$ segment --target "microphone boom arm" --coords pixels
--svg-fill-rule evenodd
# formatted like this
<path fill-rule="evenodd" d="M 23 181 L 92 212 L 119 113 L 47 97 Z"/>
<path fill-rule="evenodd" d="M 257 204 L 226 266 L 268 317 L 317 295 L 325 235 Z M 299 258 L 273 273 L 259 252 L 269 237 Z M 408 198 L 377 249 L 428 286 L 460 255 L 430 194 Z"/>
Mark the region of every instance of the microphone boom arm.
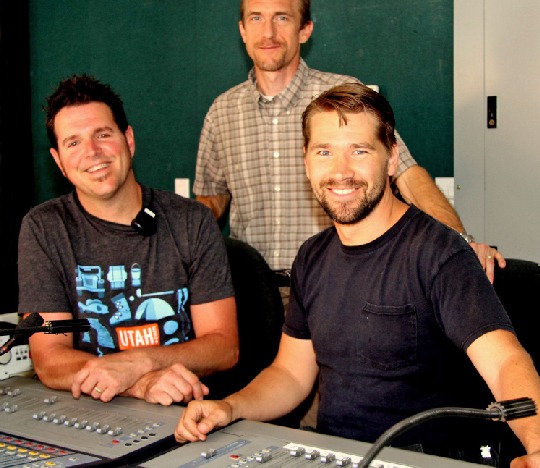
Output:
<path fill-rule="evenodd" d="M 11 329 L 0 329 L 0 336 L 12 336 L 16 335 L 25 336 L 30 336 L 36 333 L 55 334 L 59 334 L 83 331 L 89 331 L 91 327 L 87 319 L 76 319 L 72 320 L 45 321 L 42 326 L 23 327 L 19 327 Z"/>

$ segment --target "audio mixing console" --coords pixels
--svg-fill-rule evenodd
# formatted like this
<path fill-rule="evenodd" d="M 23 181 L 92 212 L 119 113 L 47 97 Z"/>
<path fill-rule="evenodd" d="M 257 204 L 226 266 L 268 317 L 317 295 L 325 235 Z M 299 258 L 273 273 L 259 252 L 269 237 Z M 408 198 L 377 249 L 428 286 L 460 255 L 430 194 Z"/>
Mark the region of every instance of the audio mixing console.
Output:
<path fill-rule="evenodd" d="M 7 467 L 19 468 L 34 467 L 55 468 L 77 466 L 135 466 L 147 468 L 248 468 L 263 465 L 268 468 L 287 467 L 349 466 L 353 468 L 371 446 L 365 443 L 262 423 L 242 420 L 209 435 L 207 441 L 180 445 L 175 442 L 172 434 L 183 409 L 179 406 L 164 407 L 129 398 L 117 398 L 106 404 L 85 396 L 75 401 L 70 393 L 47 389 L 35 379 L 14 377 L 0 382 L 0 468 Z M 478 465 L 386 447 L 371 466 L 379 468 L 455 468 Z"/>
<path fill-rule="evenodd" d="M 130 398 L 115 398 L 112 402 L 104 403 L 85 396 L 76 401 L 70 393 L 47 389 L 39 382 L 30 378 L 17 377 L 0 381 L 0 467 L 66 467 L 112 459 L 141 461 L 177 445 L 172 436 L 182 410 L 180 406 L 165 407 Z"/>
<path fill-rule="evenodd" d="M 206 441 L 186 444 L 163 455 L 141 464 L 144 468 L 248 468 L 257 467 L 262 468 L 291 467 L 316 468 L 324 465 L 332 467 L 343 466 L 355 467 L 363 454 L 370 448 L 370 444 L 299 430 L 292 429 L 251 421 L 240 421 L 209 435 Z M 392 448 L 385 448 L 371 465 L 375 468 L 451 468 L 482 466 L 455 460 Z"/>

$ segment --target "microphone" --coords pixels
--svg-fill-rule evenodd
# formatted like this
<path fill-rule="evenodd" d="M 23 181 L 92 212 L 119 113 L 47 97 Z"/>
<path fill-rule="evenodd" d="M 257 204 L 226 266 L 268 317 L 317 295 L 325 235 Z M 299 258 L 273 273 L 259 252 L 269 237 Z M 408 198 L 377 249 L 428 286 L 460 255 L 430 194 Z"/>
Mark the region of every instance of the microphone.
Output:
<path fill-rule="evenodd" d="M 436 408 L 418 413 L 395 424 L 381 435 L 374 443 L 360 462 L 357 468 L 369 468 L 370 464 L 378 453 L 387 445 L 400 434 L 422 422 L 438 418 L 449 416 L 476 418 L 484 418 L 489 420 L 506 422 L 515 419 L 532 416 L 537 414 L 536 403 L 530 398 L 525 397 L 516 399 L 491 403 L 486 410 L 466 408 L 456 408 L 450 407 Z"/>
<path fill-rule="evenodd" d="M 34 327 L 42 325 L 44 321 L 40 314 L 36 313 L 32 313 L 20 321 L 20 322 L 15 329 L 10 330 L 14 335 L 0 347 L 0 356 L 1 356 L 8 352 L 16 343 L 19 339 L 20 335 L 16 334 L 17 328 L 23 328 Z"/>
<path fill-rule="evenodd" d="M 89 331 L 91 328 L 88 319 L 80 319 L 49 321 L 45 321 L 39 313 L 31 313 L 21 321 L 19 325 L 14 329 L 0 330 L 0 336 L 11 336 L 10 340 L 0 347 L 0 356 L 6 353 L 13 345 L 19 336 L 30 336 L 35 333 L 56 334 L 62 334 L 70 332 L 74 332 Z"/>

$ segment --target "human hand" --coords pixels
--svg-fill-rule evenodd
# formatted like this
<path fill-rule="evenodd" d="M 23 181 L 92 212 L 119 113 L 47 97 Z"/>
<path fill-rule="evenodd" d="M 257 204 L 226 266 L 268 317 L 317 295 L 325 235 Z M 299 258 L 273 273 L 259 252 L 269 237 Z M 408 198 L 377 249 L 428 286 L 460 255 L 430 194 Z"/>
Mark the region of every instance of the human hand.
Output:
<path fill-rule="evenodd" d="M 482 266 L 485 271 L 487 276 L 492 284 L 494 280 L 495 260 L 496 260 L 500 268 L 505 268 L 506 262 L 502 254 L 496 249 L 486 244 L 480 243 L 472 242 L 469 244 L 478 257 Z"/>
<path fill-rule="evenodd" d="M 106 402 L 110 401 L 117 395 L 122 393 L 135 384 L 135 383 L 144 373 L 140 370 L 145 367 L 136 359 L 127 352 L 121 352 L 91 359 L 77 372 L 73 379 L 71 390 L 74 397 L 78 399 L 83 393 L 92 396 L 92 398 Z"/>
<path fill-rule="evenodd" d="M 187 369 L 184 365 L 178 363 L 167 368 L 157 371 L 153 371 L 142 376 L 134 385 L 125 392 L 126 395 L 142 399 L 150 403 L 157 403 L 166 406 L 170 405 L 174 402 L 182 402 L 187 403 L 193 399 L 200 400 L 209 393 L 209 389 L 204 385 L 194 373 Z"/>
<path fill-rule="evenodd" d="M 216 427 L 221 427 L 229 424 L 232 420 L 232 408 L 230 404 L 223 400 L 217 401 L 206 400 L 204 401 L 191 401 L 181 416 L 175 431 L 175 439 L 181 443 L 188 441 L 193 442 L 198 440 L 202 441 L 206 440 L 206 435 Z"/>
<path fill-rule="evenodd" d="M 510 468 L 540 468 L 540 451 L 534 452 L 514 459 L 510 464 Z"/>

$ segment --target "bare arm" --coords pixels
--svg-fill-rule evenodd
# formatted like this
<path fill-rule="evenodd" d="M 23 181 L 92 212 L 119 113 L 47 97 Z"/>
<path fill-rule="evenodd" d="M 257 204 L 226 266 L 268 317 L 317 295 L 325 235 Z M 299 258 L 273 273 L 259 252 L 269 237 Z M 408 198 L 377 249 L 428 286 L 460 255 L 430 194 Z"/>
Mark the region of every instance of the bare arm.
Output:
<path fill-rule="evenodd" d="M 29 342 L 31 350 L 31 355 L 34 368 L 43 384 L 51 388 L 65 390 L 69 390 L 73 381 L 73 377 L 88 361 L 97 359 L 97 356 L 81 351 L 73 349 L 73 337 L 71 333 L 55 335 L 40 333 L 36 333 L 29 338 Z M 72 313 L 50 313 L 42 314 L 45 320 L 69 320 L 73 319 Z"/>
<path fill-rule="evenodd" d="M 197 195 L 195 199 L 210 208 L 216 220 L 220 220 L 229 205 L 231 198 L 230 194 L 228 192 L 227 194 L 223 194 L 211 196 L 201 196 Z"/>
<path fill-rule="evenodd" d="M 267 420 L 274 419 L 289 412 L 305 399 L 311 390 L 316 378 L 318 370 L 311 341 L 292 338 L 282 333 L 279 351 L 273 363 L 259 374 L 252 382 L 243 389 L 221 401 L 203 401 L 191 402 L 182 415 L 175 432 L 176 439 L 180 442 L 188 441 L 204 440 L 206 436 L 213 428 L 225 425 L 237 419 L 242 418 L 257 420 Z"/>
<path fill-rule="evenodd" d="M 176 359 L 198 376 L 208 375 L 217 371 L 229 369 L 237 362 L 239 353 L 238 336 L 235 301 L 233 297 L 201 305 L 193 305 L 191 310 L 196 339 L 179 345 L 170 359 Z M 189 401 L 192 395 L 186 393 L 178 387 L 178 375 L 181 374 L 180 382 L 188 381 L 187 389 L 195 383 L 200 382 L 190 380 L 190 374 L 186 378 L 182 369 L 177 368 L 175 363 L 163 362 L 161 368 L 166 370 L 147 373 L 126 391 L 125 395 L 163 404 L 169 404 L 173 401 Z M 203 396 L 198 393 L 193 395 L 194 400 Z M 204 395 L 208 393 L 207 389 L 203 388 Z"/>
<path fill-rule="evenodd" d="M 238 342 L 238 333 L 236 313 L 236 305 L 234 297 L 230 297 L 208 303 L 191 306 L 191 315 L 196 339 L 181 344 L 157 347 L 139 348 L 151 360 L 151 368 L 147 371 L 159 370 L 180 362 L 196 374 L 202 376 L 230 368 L 237 362 L 239 353 Z"/>
<path fill-rule="evenodd" d="M 112 399 L 115 395 L 120 394 L 146 399 L 145 395 L 150 395 L 154 389 L 163 383 L 162 379 L 150 379 L 148 374 L 158 372 L 180 363 L 192 373 L 201 376 L 232 367 L 238 360 L 238 338 L 235 299 L 232 297 L 208 303 L 191 306 L 191 314 L 196 338 L 187 342 L 166 346 L 140 348 L 124 351 L 106 356 L 110 360 L 108 368 L 101 364 L 101 360 L 89 362 L 74 377 L 72 391 L 76 397 L 81 393 L 91 393 L 96 386 L 102 390 L 100 398 L 105 401 Z M 203 396 L 198 391 L 193 397 L 197 398 Z M 166 374 L 165 381 L 170 382 Z M 199 382 L 197 377 L 194 383 Z"/>
<path fill-rule="evenodd" d="M 37 334 L 31 337 L 30 342 L 35 369 L 43 383 L 52 388 L 70 390 L 77 399 L 83 392 L 103 401 L 109 401 L 115 396 L 119 394 L 155 401 L 165 404 L 169 398 L 173 401 L 186 401 L 192 398 L 201 398 L 207 391 L 195 374 L 203 375 L 232 367 L 238 359 L 238 340 L 235 301 L 232 297 L 210 303 L 192 306 L 192 318 L 196 338 L 188 342 L 169 346 L 138 348 L 119 352 L 101 357 L 73 349 L 72 334 L 60 335 L 52 335 Z M 45 316 L 49 320 L 68 319 L 73 317 L 68 313 L 49 314 Z M 167 391 L 169 397 L 159 397 L 154 392 Z"/>
<path fill-rule="evenodd" d="M 540 379 L 531 359 L 512 333 L 502 330 L 497 330 L 485 334 L 473 342 L 467 350 L 467 354 L 478 371 L 484 379 L 497 400 L 504 400 L 522 397 L 531 397 L 539 407 L 540 403 Z M 523 458 L 528 461 L 535 460 L 535 464 L 518 466 L 540 466 L 540 415 L 511 421 L 509 424 L 524 446 L 529 456 Z"/>
<path fill-rule="evenodd" d="M 458 215 L 445 196 L 436 185 L 434 181 L 425 169 L 417 165 L 409 168 L 396 179 L 396 184 L 401 194 L 407 203 L 411 203 L 423 211 L 429 214 L 438 220 L 459 232 L 464 232 L 465 230 Z"/>
<path fill-rule="evenodd" d="M 463 233 L 465 229 L 457 213 L 443 193 L 442 193 L 426 170 L 418 165 L 409 168 L 398 177 L 395 182 L 401 194 L 407 203 L 411 203 L 420 209 L 458 232 Z M 506 262 L 502 254 L 495 249 L 486 244 L 474 243 L 469 244 L 475 252 L 490 281 L 493 282 L 494 276 L 495 260 L 502 269 L 506 266 Z"/>
<path fill-rule="evenodd" d="M 95 372 L 104 374 L 117 385 L 121 385 L 127 379 L 135 379 L 140 375 L 139 381 L 140 392 L 131 396 L 142 398 L 152 403 L 158 403 L 168 405 L 175 401 L 182 401 L 187 402 L 194 398 L 201 398 L 208 393 L 208 389 L 200 382 L 197 376 L 180 364 L 176 364 L 168 368 L 142 375 L 136 372 L 139 368 L 139 364 L 136 354 L 126 352 L 114 354 L 100 358 L 94 355 L 73 348 L 72 334 L 58 335 L 51 335 L 40 333 L 30 337 L 33 365 L 42 383 L 51 388 L 66 390 L 71 390 L 77 399 L 81 393 L 80 385 L 74 389 L 74 380 L 82 369 L 94 368 Z M 86 393 L 97 399 L 104 401 L 110 401 L 116 394 L 112 389 L 100 388 L 99 384 L 90 387 Z M 71 314 L 65 313 L 47 314 L 47 320 L 56 320 L 71 319 Z M 144 392 L 142 384 L 147 383 L 148 392 Z"/>

